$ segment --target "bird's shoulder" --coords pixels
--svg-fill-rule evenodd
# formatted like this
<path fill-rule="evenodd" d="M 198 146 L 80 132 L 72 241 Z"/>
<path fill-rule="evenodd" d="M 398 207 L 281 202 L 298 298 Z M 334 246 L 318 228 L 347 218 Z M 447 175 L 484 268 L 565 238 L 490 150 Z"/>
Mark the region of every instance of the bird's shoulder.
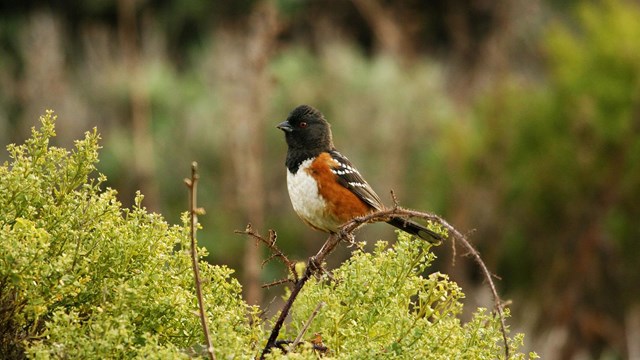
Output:
<path fill-rule="evenodd" d="M 325 159 L 331 159 L 330 169 L 336 180 L 340 185 L 350 190 L 358 196 L 362 200 L 371 206 L 376 209 L 383 209 L 382 203 L 379 197 L 363 177 L 354 165 L 350 162 L 348 158 L 335 149 L 333 149 L 326 152 Z"/>

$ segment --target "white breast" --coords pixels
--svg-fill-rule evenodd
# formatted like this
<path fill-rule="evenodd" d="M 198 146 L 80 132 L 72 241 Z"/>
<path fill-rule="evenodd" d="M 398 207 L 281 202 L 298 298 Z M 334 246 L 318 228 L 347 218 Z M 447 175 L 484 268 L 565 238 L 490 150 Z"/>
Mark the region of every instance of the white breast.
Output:
<path fill-rule="evenodd" d="M 311 176 L 306 170 L 310 165 L 313 159 L 309 159 L 302 162 L 297 172 L 294 174 L 287 170 L 287 186 L 292 205 L 296 213 L 305 221 L 316 228 L 328 232 L 338 230 L 339 222 L 326 215 L 326 201 L 319 193 L 316 181 Z"/>

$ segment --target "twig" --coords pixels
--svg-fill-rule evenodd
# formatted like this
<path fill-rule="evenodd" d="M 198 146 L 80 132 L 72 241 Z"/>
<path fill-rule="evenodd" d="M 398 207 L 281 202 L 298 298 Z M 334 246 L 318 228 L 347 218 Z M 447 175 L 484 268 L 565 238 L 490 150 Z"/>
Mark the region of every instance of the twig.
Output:
<path fill-rule="evenodd" d="M 304 326 L 294 341 L 289 348 L 293 349 L 298 345 L 304 335 L 307 331 L 310 325 L 313 320 L 317 315 L 319 311 L 325 304 L 324 302 L 320 302 L 316 307 L 306 322 Z"/>
<path fill-rule="evenodd" d="M 285 278 L 283 279 L 277 280 L 270 283 L 264 284 L 260 287 L 264 288 L 268 288 L 285 283 L 295 283 L 295 281 L 289 278 Z"/>
<path fill-rule="evenodd" d="M 390 193 L 392 200 L 394 206 L 392 207 L 395 209 L 399 207 L 399 204 L 397 196 L 393 190 L 390 190 Z"/>
<path fill-rule="evenodd" d="M 244 231 L 237 230 L 233 231 L 238 234 L 244 234 L 249 236 L 253 238 L 257 241 L 264 243 L 270 250 L 272 254 L 269 258 L 263 261 L 262 266 L 263 266 L 271 260 L 275 258 L 280 259 L 293 275 L 296 282 L 298 279 L 298 275 L 295 270 L 295 262 L 290 261 L 286 255 L 276 246 L 277 234 L 273 229 L 269 229 L 269 238 L 267 239 L 262 236 L 254 230 L 251 224 L 248 224 Z"/>
<path fill-rule="evenodd" d="M 195 234 L 198 222 L 197 217 L 198 214 L 203 214 L 204 212 L 202 208 L 198 208 L 196 204 L 197 196 L 197 183 L 199 176 L 197 172 L 197 163 L 193 161 L 191 168 L 191 178 L 183 180 L 189 189 L 190 209 L 190 228 L 191 254 L 192 264 L 194 275 L 197 298 L 199 306 L 199 314 L 207 346 L 207 352 L 211 360 L 215 360 L 216 359 L 213 346 L 211 341 L 203 296 L 198 261 L 197 246 Z"/>

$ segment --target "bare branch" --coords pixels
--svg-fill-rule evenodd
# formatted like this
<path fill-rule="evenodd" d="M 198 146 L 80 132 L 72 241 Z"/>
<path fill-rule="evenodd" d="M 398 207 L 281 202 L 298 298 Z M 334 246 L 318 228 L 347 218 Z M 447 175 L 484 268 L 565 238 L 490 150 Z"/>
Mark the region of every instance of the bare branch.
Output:
<path fill-rule="evenodd" d="M 504 304 L 498 294 L 495 284 L 492 279 L 494 275 L 489 271 L 486 265 L 480 256 L 479 252 L 473 247 L 466 237 L 442 218 L 433 214 L 396 207 L 390 209 L 386 209 L 368 214 L 368 215 L 354 219 L 342 225 L 341 229 L 344 232 L 351 233 L 357 229 L 365 223 L 380 222 L 385 222 L 394 217 L 403 218 L 420 218 L 439 224 L 449 232 L 449 238 L 453 241 L 459 241 L 466 249 L 480 268 L 493 296 L 494 306 L 500 318 L 501 330 L 505 348 L 505 358 L 509 359 L 509 351 L 506 327 L 506 322 L 504 314 Z"/>
<path fill-rule="evenodd" d="M 285 278 L 283 279 L 277 280 L 273 282 L 265 284 L 261 286 L 264 290 L 264 288 L 269 288 L 275 286 L 285 283 L 295 283 L 295 281 L 289 278 Z"/>
<path fill-rule="evenodd" d="M 207 352 L 211 360 L 215 360 L 216 359 L 213 346 L 211 341 L 206 314 L 205 306 L 202 293 L 202 284 L 199 271 L 196 236 L 195 235 L 198 222 L 197 215 L 204 212 L 202 208 L 198 208 L 196 204 L 197 198 L 197 182 L 199 177 L 197 171 L 197 163 L 193 161 L 191 169 L 191 179 L 185 179 L 185 183 L 189 189 L 190 209 L 190 226 L 191 256 L 195 282 L 196 292 L 199 308 L 199 314 L 207 346 Z"/>
<path fill-rule="evenodd" d="M 295 270 L 295 262 L 290 261 L 286 255 L 276 246 L 277 233 L 273 230 L 269 228 L 269 238 L 267 239 L 262 236 L 254 230 L 251 224 L 248 224 L 244 231 L 236 230 L 235 229 L 235 233 L 248 235 L 257 241 L 264 243 L 268 247 L 272 253 L 270 257 L 262 262 L 262 266 L 263 266 L 270 261 L 275 258 L 280 259 L 293 275 L 296 281 L 298 276 Z"/>

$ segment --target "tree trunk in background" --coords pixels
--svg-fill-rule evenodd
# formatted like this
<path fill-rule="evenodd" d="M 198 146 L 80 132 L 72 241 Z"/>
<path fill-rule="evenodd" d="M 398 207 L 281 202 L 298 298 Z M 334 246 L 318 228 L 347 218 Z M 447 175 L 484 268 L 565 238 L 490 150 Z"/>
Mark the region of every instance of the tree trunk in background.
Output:
<path fill-rule="evenodd" d="M 229 131 L 229 154 L 234 170 L 235 191 L 242 216 L 240 216 L 259 230 L 263 231 L 265 206 L 264 173 L 263 169 L 265 122 L 268 112 L 270 81 L 266 68 L 271 55 L 278 31 L 276 7 L 271 1 L 262 1 L 255 4 L 246 21 L 216 29 L 215 38 L 217 49 L 216 54 L 219 58 L 219 76 L 222 80 L 221 91 L 225 104 L 224 122 Z M 246 301 L 251 304 L 259 304 L 262 297 L 260 274 L 261 268 L 260 249 L 254 241 L 247 241 L 243 261 L 243 287 Z"/>
<path fill-rule="evenodd" d="M 445 21 L 447 25 L 447 32 L 451 39 L 451 51 L 452 67 L 450 73 L 450 92 L 460 105 L 467 106 L 474 92 L 483 85 L 497 83 L 496 79 L 504 75 L 509 65 L 508 61 L 510 41 L 514 35 L 511 30 L 514 22 L 511 12 L 513 6 L 511 1 L 485 2 L 463 0 L 447 1 L 447 7 Z M 485 18 L 488 24 L 482 27 L 478 25 L 478 18 Z M 536 7 L 535 2 L 531 2 L 527 7 L 531 10 Z"/>
<path fill-rule="evenodd" d="M 380 134 L 386 134 L 376 141 L 377 147 L 376 152 L 381 156 L 380 160 L 385 166 L 385 171 L 380 174 L 382 181 L 377 187 L 378 191 L 384 202 L 388 203 L 389 195 L 389 190 L 394 190 L 402 202 L 403 185 L 400 181 L 400 174 L 403 174 L 406 167 L 406 160 L 402 153 L 404 149 L 404 135 L 408 122 L 398 118 L 399 113 L 386 113 L 380 114 L 381 109 L 377 107 L 373 110 L 372 123 L 359 125 L 376 131 Z M 413 50 L 409 38 L 400 20 L 396 15 L 391 7 L 387 7 L 381 2 L 377 0 L 352 0 L 353 4 L 366 22 L 375 36 L 375 49 L 380 56 L 388 56 L 396 62 L 406 65 L 413 57 Z M 396 136 L 385 136 L 393 132 Z"/>
<path fill-rule="evenodd" d="M 627 313 L 625 321 L 626 332 L 626 336 L 628 359 L 640 359 L 640 342 L 637 340 L 640 339 L 640 304 L 634 304 L 631 308 Z"/>
<path fill-rule="evenodd" d="M 145 196 L 145 206 L 152 211 L 159 211 L 158 200 L 159 191 L 155 176 L 155 166 L 152 129 L 151 128 L 151 113 L 149 95 L 146 88 L 144 77 L 142 73 L 140 58 L 140 50 L 138 40 L 138 25 L 136 17 L 136 0 L 119 0 L 117 4 L 118 8 L 118 33 L 123 63 L 128 74 L 131 112 L 132 149 L 133 171 L 133 182 Z"/>
<path fill-rule="evenodd" d="M 411 41 L 412 40 L 403 24 L 404 19 L 395 15 L 392 7 L 386 8 L 379 0 L 352 0 L 352 2 L 369 25 L 376 38 L 378 50 L 383 53 L 393 56 L 399 61 L 410 61 L 414 58 L 416 53 Z"/>

